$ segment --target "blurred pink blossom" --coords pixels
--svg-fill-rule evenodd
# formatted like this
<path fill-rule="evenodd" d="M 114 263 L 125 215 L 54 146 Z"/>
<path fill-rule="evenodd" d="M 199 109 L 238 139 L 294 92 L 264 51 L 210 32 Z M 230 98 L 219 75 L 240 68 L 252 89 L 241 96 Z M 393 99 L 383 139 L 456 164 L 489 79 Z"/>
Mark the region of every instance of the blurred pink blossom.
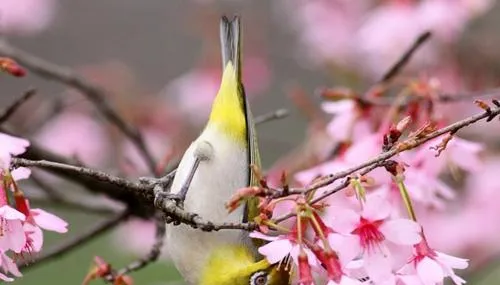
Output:
<path fill-rule="evenodd" d="M 57 0 L 2 0 L 0 3 L 0 30 L 2 33 L 23 35 L 31 35 L 45 30 L 52 22 L 56 13 Z"/>
<path fill-rule="evenodd" d="M 120 168 L 129 175 L 137 176 L 138 175 L 144 175 L 150 173 L 149 169 L 143 156 L 134 144 L 128 140 L 124 140 L 121 145 L 121 159 Z M 160 162 L 173 148 L 170 137 L 162 131 L 151 127 L 147 128 L 142 128 L 141 133 L 146 143 L 148 151 Z"/>
<path fill-rule="evenodd" d="M 419 67 L 434 65 L 440 60 L 439 46 L 456 42 L 470 22 L 483 14 L 491 8 L 494 1 L 490 0 L 430 0 L 414 1 L 410 0 L 380 1 L 348 1 L 342 0 L 322 1 L 308 1 L 292 0 L 279 2 L 279 12 L 284 7 L 294 27 L 298 32 L 302 49 L 299 58 L 308 58 L 314 65 L 327 65 L 332 64 L 357 71 L 370 78 L 379 78 L 401 55 L 423 31 L 430 30 L 434 32 L 434 41 L 421 48 L 410 63 L 409 68 L 414 70 Z"/>
<path fill-rule="evenodd" d="M 116 240 L 112 244 L 118 248 L 115 248 L 121 252 L 125 249 L 125 250 L 135 255 L 143 255 L 150 251 L 155 241 L 155 225 L 152 221 L 140 219 L 131 219 L 118 228 L 113 235 L 113 240 Z M 162 249 L 160 257 L 163 260 L 168 260 L 168 252 Z"/>
<path fill-rule="evenodd" d="M 90 115 L 69 110 L 58 115 L 50 120 L 35 134 L 34 138 L 40 145 L 61 155 L 72 156 L 91 166 L 101 166 L 109 161 L 110 145 L 106 131 L 103 126 Z"/>
<path fill-rule="evenodd" d="M 0 133 L 0 158 L 5 161 L 7 159 L 10 163 L 10 156 L 13 155 L 17 155 L 25 152 L 27 147 L 30 145 L 29 141 L 28 141 L 24 139 L 12 136 L 2 133 Z"/>

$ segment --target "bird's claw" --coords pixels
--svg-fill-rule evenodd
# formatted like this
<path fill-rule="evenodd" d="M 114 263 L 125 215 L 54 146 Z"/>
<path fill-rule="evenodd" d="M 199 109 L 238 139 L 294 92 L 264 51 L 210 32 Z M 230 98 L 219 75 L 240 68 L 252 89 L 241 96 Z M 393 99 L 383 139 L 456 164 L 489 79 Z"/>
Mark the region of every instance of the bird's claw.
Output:
<path fill-rule="evenodd" d="M 183 203 L 185 199 L 185 195 L 183 195 L 179 193 L 172 193 L 161 191 L 155 191 L 155 195 L 154 202 L 156 207 L 160 207 L 164 205 L 165 204 L 165 200 L 173 200 L 176 204 L 178 206 L 182 208 L 183 207 Z"/>

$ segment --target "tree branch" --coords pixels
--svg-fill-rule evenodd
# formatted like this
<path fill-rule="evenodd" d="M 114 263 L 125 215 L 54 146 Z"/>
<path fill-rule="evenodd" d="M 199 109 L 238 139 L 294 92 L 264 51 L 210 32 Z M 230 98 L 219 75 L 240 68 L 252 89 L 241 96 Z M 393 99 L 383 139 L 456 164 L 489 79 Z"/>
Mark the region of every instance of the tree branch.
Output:
<path fill-rule="evenodd" d="M 34 89 L 30 89 L 25 92 L 24 92 L 22 96 L 18 98 L 13 102 L 1 113 L 0 114 L 0 125 L 7 121 L 17 110 L 20 107 L 28 100 L 34 95 L 36 94 L 36 90 Z"/>
<path fill-rule="evenodd" d="M 128 138 L 132 141 L 145 159 L 151 171 L 154 173 L 156 163 L 152 155 L 148 150 L 142 136 L 138 130 L 126 122 L 114 109 L 106 99 L 105 91 L 87 81 L 78 75 L 73 70 L 55 64 L 37 57 L 13 46 L 4 41 L 0 41 L 0 53 L 15 60 L 28 69 L 42 77 L 62 83 L 78 90 L 92 102 L 97 109 L 109 122 L 113 124 Z"/>
<path fill-rule="evenodd" d="M 20 269 L 28 270 L 45 263 L 54 259 L 62 256 L 79 247 L 83 245 L 102 234 L 112 229 L 127 219 L 131 214 L 127 211 L 126 211 L 116 216 L 95 225 L 86 232 L 82 233 L 82 234 L 59 245 L 51 250 L 45 252 L 33 260 L 25 261 L 17 264 Z"/>
<path fill-rule="evenodd" d="M 394 64 L 381 78 L 377 84 L 386 84 L 394 78 L 407 64 L 415 53 L 423 44 L 429 40 L 432 35 L 430 31 L 425 31 L 417 37 L 417 38 L 413 43 L 401 56 Z"/>
<path fill-rule="evenodd" d="M 341 178 L 345 177 L 353 173 L 366 167 L 373 167 L 400 153 L 414 148 L 428 141 L 447 133 L 455 133 L 459 130 L 474 123 L 484 119 L 490 120 L 500 114 L 500 107 L 496 107 L 487 112 L 480 113 L 465 119 L 457 122 L 418 138 L 410 138 L 398 144 L 390 150 L 381 154 L 378 156 L 364 163 L 340 172 L 326 176 L 319 181 L 304 189 L 307 192 L 326 186 Z M 327 191 L 321 196 L 315 199 L 313 202 L 321 200 L 334 193 L 335 192 L 329 193 L 332 191 Z"/>
<path fill-rule="evenodd" d="M 272 112 L 255 117 L 254 122 L 257 125 L 265 123 L 271 121 L 281 119 L 289 115 L 289 114 L 288 110 L 284 109 L 279 109 Z"/>
<path fill-rule="evenodd" d="M 342 178 L 347 177 L 337 186 L 325 192 L 311 201 L 312 204 L 316 203 L 337 192 L 343 189 L 349 185 L 350 180 L 349 176 L 360 170 L 359 175 L 364 175 L 370 172 L 377 167 L 383 166 L 386 161 L 401 152 L 409 150 L 419 146 L 428 141 L 445 134 L 450 133 L 454 134 L 461 129 L 479 121 L 486 119 L 488 122 L 500 114 L 500 106 L 495 108 L 491 108 L 486 112 L 480 113 L 449 125 L 445 127 L 418 138 L 410 138 L 394 146 L 391 150 L 384 152 L 377 156 L 363 163 L 343 171 L 328 175 L 323 177 L 318 181 L 304 188 L 296 188 L 288 191 L 289 194 L 302 194 L 310 192 L 329 185 Z M 276 224 L 293 216 L 295 214 L 286 214 L 275 219 Z"/>
<path fill-rule="evenodd" d="M 195 213 L 187 212 L 178 206 L 173 200 L 159 196 L 155 200 L 156 194 L 163 190 L 161 184 L 134 182 L 128 181 L 127 179 L 116 177 L 100 171 L 86 168 L 48 161 L 32 161 L 24 159 L 16 158 L 12 160 L 16 166 L 40 167 L 45 169 L 66 171 L 69 176 L 86 176 L 89 178 L 116 186 L 123 194 L 135 197 L 137 204 L 142 206 L 151 210 L 155 208 L 161 211 L 165 214 L 167 222 L 171 222 L 175 224 L 183 223 L 189 225 L 194 228 L 198 228 L 204 231 L 214 231 L 232 229 L 251 231 L 256 228 L 256 223 L 216 223 L 206 220 Z M 487 106 L 486 111 L 449 125 L 446 127 L 428 133 L 411 136 L 404 141 L 396 144 L 393 148 L 363 163 L 340 172 L 325 176 L 318 181 L 304 188 L 291 189 L 288 194 L 300 194 L 307 193 L 331 184 L 339 179 L 347 177 L 345 181 L 335 188 L 325 192 L 311 202 L 315 203 L 333 194 L 346 187 L 349 182 L 349 175 L 361 170 L 360 174 L 364 175 L 377 167 L 383 166 L 387 160 L 401 152 L 412 149 L 432 139 L 448 133 L 455 133 L 459 130 L 478 121 L 483 120 L 490 121 L 500 114 L 500 103 L 494 100 L 495 107 L 491 108 Z"/>

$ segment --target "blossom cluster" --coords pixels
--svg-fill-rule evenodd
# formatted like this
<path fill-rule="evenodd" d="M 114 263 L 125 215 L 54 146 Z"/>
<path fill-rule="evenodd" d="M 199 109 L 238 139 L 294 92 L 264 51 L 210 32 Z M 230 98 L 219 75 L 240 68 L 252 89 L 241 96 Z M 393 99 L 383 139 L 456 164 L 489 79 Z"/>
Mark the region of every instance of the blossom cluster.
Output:
<path fill-rule="evenodd" d="M 14 277 L 21 277 L 22 275 L 16 263 L 17 259 L 26 262 L 30 260 L 23 260 L 41 251 L 44 241 L 42 230 L 51 231 L 59 233 L 63 233 L 67 232 L 68 223 L 59 217 L 40 208 L 32 208 L 28 199 L 24 194 L 19 181 L 29 178 L 31 174 L 31 170 L 24 167 L 12 167 L 12 157 L 25 153 L 30 144 L 28 140 L 3 133 L 0 133 L 0 272 L 0 280 L 9 282 L 14 281 Z M 0 58 L 0 70 L 9 74 L 20 77 L 25 75 L 25 70 L 13 60 L 9 58 Z"/>
<path fill-rule="evenodd" d="M 260 187 L 242 190 L 236 198 L 258 196 L 261 200 L 261 215 L 255 220 L 261 225 L 260 230 L 252 233 L 251 237 L 269 241 L 258 250 L 271 263 L 285 263 L 284 267 L 299 269 L 295 277 L 300 284 L 313 284 L 315 280 L 327 280 L 328 284 L 379 284 L 416 285 L 442 284 L 447 276 L 457 285 L 466 283 L 454 271 L 469 267 L 469 260 L 443 253 L 429 241 L 441 234 L 428 221 L 428 217 L 447 216 L 449 201 L 458 198 L 460 190 L 452 185 L 454 175 L 466 176 L 478 173 L 484 167 L 480 156 L 485 148 L 480 144 L 449 134 L 431 140 L 412 150 L 406 150 L 405 143 L 429 133 L 445 125 L 446 119 L 437 108 L 427 112 L 419 111 L 425 104 L 420 100 L 407 104 L 403 109 L 386 112 L 381 120 L 376 104 L 361 100 L 354 95 L 350 97 L 333 95 L 336 90 L 330 90 L 330 100 L 323 103 L 324 111 L 333 115 L 326 129 L 331 139 L 336 142 L 337 147 L 326 151 L 334 154 L 314 167 L 295 173 L 293 179 L 305 192 L 291 195 L 263 196 L 263 188 L 270 187 L 264 182 Z M 365 175 L 353 174 L 347 178 L 348 183 L 343 187 L 341 178 L 326 186 L 314 187 L 330 175 L 360 165 L 383 152 L 394 148 L 401 149 L 401 153 Z M 447 239 L 456 240 L 455 244 L 460 244 L 461 236 L 458 228 L 453 235 L 446 235 Z M 433 100 L 429 93 L 414 92 L 407 96 L 425 96 L 424 101 Z M 339 187 L 343 190 L 330 194 L 331 190 Z M 288 217 L 284 222 L 275 222 Z M 432 226 L 428 232 L 426 225 Z"/>
<path fill-rule="evenodd" d="M 434 36 L 433 43 L 422 49 L 417 56 L 418 60 L 413 61 L 410 66 L 417 70 L 425 66 L 431 65 L 438 69 L 442 64 L 436 65 L 432 63 L 442 62 L 446 56 L 442 56 L 443 48 L 448 47 L 456 42 L 473 20 L 486 13 L 494 4 L 495 0 L 459 0 L 455 1 L 443 0 L 422 0 L 356 1 L 335 0 L 329 1 L 314 1 L 286 0 L 275 2 L 281 14 L 284 8 L 289 19 L 286 26 L 292 26 L 297 30 L 302 48 L 299 57 L 309 59 L 308 63 L 354 69 L 357 72 L 369 78 L 377 78 L 408 48 L 418 35 L 427 30 L 432 31 Z M 451 76 L 449 69 L 446 76 Z"/>
<path fill-rule="evenodd" d="M 28 178 L 31 172 L 29 169 L 23 167 L 11 168 L 11 162 L 12 156 L 24 153 L 29 145 L 27 140 L 2 133 L 0 133 L 0 205 L 0 262 L 1 270 L 6 274 L 0 273 L 0 279 L 4 281 L 13 281 L 12 276 L 18 277 L 22 276 L 14 260 L 26 258 L 33 254 L 40 252 L 43 245 L 43 230 L 61 233 L 67 232 L 68 223 L 55 215 L 39 208 L 32 208 L 28 200 L 21 189 L 19 181 Z"/>

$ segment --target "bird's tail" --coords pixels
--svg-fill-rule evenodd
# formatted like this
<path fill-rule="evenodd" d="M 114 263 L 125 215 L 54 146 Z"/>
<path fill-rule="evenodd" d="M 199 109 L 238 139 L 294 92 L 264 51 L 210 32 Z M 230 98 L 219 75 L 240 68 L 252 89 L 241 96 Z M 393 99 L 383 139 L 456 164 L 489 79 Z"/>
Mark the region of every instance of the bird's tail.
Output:
<path fill-rule="evenodd" d="M 224 71 L 230 61 L 233 65 L 237 76 L 238 82 L 241 82 L 241 40 L 240 19 L 237 15 L 230 21 L 226 16 L 222 16 L 220 24 L 220 35 L 223 69 Z"/>

